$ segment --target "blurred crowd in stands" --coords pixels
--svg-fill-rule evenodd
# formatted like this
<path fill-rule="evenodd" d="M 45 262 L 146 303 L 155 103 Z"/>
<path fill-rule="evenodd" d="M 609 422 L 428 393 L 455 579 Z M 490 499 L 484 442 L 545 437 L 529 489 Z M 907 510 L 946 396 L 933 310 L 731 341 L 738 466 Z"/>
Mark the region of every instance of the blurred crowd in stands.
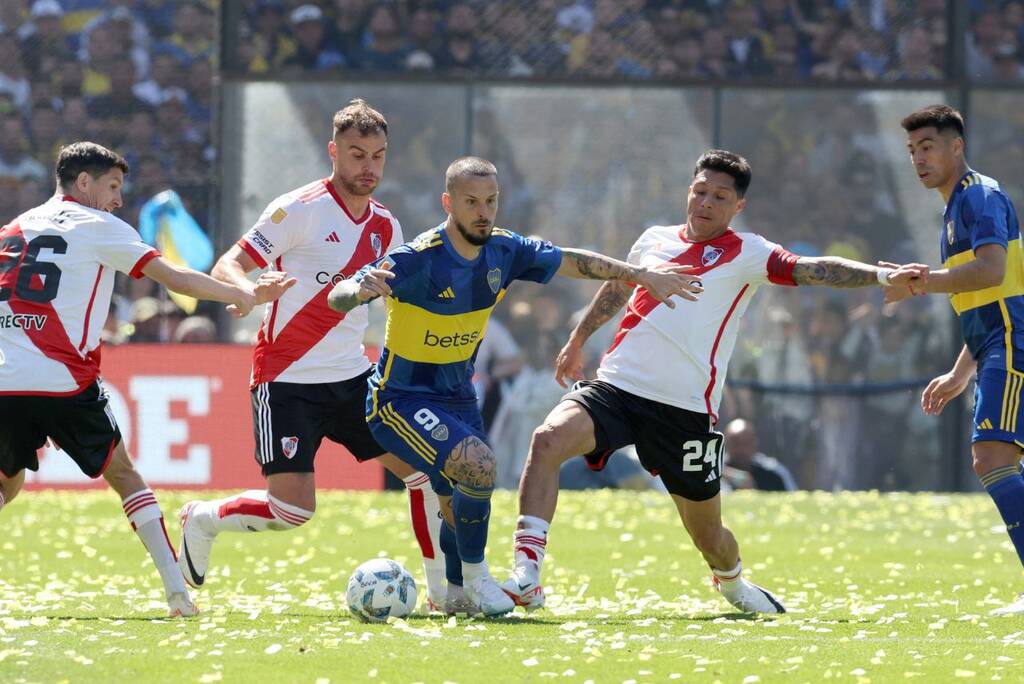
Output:
<path fill-rule="evenodd" d="M 950 0 L 517 0 L 509 3 L 480 0 L 401 0 L 386 2 L 367 0 L 252 0 L 243 3 L 233 68 L 253 74 L 312 71 L 439 72 L 490 77 L 691 80 L 748 79 L 839 81 L 931 81 L 950 73 Z M 972 29 L 965 37 L 968 76 L 984 80 L 1018 81 L 1021 76 L 1021 38 L 1024 27 L 1024 1 L 961 0 L 969 5 Z"/>

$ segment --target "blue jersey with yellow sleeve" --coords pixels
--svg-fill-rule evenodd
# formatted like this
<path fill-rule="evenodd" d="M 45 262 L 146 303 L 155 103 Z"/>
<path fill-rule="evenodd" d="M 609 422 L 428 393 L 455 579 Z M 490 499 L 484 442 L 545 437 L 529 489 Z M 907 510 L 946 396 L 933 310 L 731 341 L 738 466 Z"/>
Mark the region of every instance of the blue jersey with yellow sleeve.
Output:
<path fill-rule="evenodd" d="M 474 401 L 476 396 L 471 381 L 477 348 L 484 336 L 491 312 L 513 280 L 524 280 L 547 283 L 561 265 L 561 250 L 550 243 L 526 238 L 508 230 L 495 227 L 489 240 L 473 261 L 461 257 L 451 243 L 442 225 L 424 233 L 361 270 L 355 277 L 359 280 L 369 269 L 386 265 L 396 276 L 388 281 L 393 293 L 386 300 L 387 315 L 384 348 L 370 382 L 375 397 L 377 391 L 420 394 L 444 401 Z"/>
<path fill-rule="evenodd" d="M 1007 368 L 1024 365 L 1024 357 L 1014 364 L 1013 349 L 1024 350 L 1024 264 L 1018 220 L 1013 205 L 996 180 L 969 170 L 955 187 L 945 209 L 941 253 L 944 267 L 949 269 L 975 260 L 975 250 L 986 244 L 999 244 L 1007 250 L 1006 273 L 1001 285 L 977 291 L 950 294 L 950 301 L 959 318 L 965 343 L 975 359 L 979 360 L 996 350 L 1005 350 Z"/>

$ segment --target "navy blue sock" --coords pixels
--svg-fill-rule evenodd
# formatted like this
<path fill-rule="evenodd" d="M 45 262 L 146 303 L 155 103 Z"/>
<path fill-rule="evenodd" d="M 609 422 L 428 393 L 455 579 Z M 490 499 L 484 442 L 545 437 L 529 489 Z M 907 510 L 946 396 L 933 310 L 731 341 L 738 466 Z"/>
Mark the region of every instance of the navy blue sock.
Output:
<path fill-rule="evenodd" d="M 444 519 L 440 532 L 440 547 L 445 555 L 446 575 L 446 579 L 450 585 L 463 586 L 462 564 L 458 551 L 455 529 Z"/>
<path fill-rule="evenodd" d="M 492 490 L 475 489 L 459 483 L 455 487 L 452 502 L 459 555 L 464 562 L 473 563 L 483 563 L 487 539 Z"/>
<path fill-rule="evenodd" d="M 993 500 L 1006 525 L 1007 532 L 1017 552 L 1018 557 L 1024 565 L 1024 481 L 1017 466 L 1005 466 L 992 470 L 979 478 Z"/>

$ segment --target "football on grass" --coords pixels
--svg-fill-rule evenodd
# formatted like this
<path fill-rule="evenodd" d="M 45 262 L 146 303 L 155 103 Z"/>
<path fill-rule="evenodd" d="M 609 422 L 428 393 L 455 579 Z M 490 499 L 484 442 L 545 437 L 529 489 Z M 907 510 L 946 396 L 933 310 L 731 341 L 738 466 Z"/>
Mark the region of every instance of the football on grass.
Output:
<path fill-rule="evenodd" d="M 347 589 L 347 601 L 350 611 L 357 616 L 369 622 L 386 622 L 389 617 L 401 618 L 410 615 L 415 608 L 417 600 L 417 586 L 412 576 L 403 566 L 394 560 L 379 558 L 365 562 L 354 571 L 349 579 Z"/>

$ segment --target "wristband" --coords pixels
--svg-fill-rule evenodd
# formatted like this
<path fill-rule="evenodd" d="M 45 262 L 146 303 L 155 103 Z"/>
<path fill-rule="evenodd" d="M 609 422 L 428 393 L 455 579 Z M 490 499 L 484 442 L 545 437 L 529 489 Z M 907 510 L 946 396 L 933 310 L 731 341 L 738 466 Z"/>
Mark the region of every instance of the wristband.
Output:
<path fill-rule="evenodd" d="M 892 268 L 881 268 L 876 273 L 879 284 L 883 286 L 891 286 L 891 281 L 890 283 L 889 278 L 890 274 L 894 272 Z"/>

